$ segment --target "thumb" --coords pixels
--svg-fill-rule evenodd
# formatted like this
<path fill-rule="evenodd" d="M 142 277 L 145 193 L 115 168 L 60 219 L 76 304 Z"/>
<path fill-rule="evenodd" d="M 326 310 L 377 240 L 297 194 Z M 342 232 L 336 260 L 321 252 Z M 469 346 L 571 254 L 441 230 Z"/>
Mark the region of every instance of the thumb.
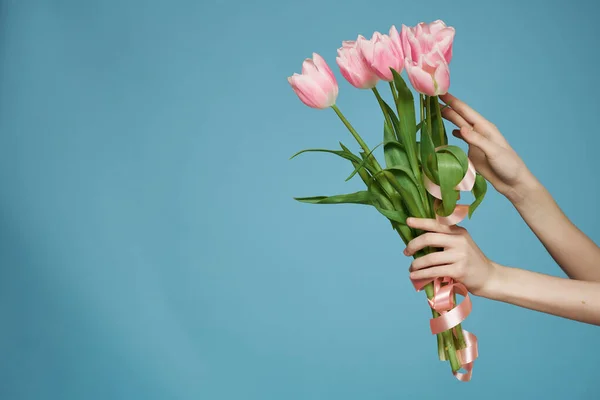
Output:
<path fill-rule="evenodd" d="M 499 147 L 492 141 L 481 134 L 475 131 L 472 127 L 468 126 L 464 126 L 460 128 L 460 132 L 455 135 L 456 136 L 460 135 L 461 138 L 470 145 L 474 146 L 478 148 L 483 151 L 487 158 L 491 159 L 497 156 L 499 151 Z"/>

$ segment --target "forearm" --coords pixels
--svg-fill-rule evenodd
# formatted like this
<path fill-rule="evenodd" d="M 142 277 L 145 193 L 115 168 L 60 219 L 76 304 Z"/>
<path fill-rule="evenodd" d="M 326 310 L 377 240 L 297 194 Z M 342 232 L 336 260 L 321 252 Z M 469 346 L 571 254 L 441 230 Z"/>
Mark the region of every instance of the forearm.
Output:
<path fill-rule="evenodd" d="M 575 280 L 550 276 L 529 271 L 494 264 L 494 273 L 489 282 L 477 295 L 491 299 L 558 316 L 595 325 L 600 325 L 600 283 Z"/>
<path fill-rule="evenodd" d="M 565 215 L 549 193 L 531 174 L 519 189 L 513 191 L 507 195 L 524 220 L 543 244 L 553 258 L 570 278 L 588 281 L 595 281 L 600 282 L 600 248 L 588 237 L 575 226 Z"/>

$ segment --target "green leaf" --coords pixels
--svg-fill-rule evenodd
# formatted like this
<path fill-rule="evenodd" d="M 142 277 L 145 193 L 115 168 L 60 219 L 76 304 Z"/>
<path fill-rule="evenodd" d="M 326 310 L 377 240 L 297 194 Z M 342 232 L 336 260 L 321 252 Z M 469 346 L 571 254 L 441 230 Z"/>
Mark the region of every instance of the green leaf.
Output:
<path fill-rule="evenodd" d="M 470 205 L 469 210 L 469 219 L 483 200 L 487 191 L 487 182 L 484 177 L 477 173 L 474 186 L 472 192 L 475 198 L 474 202 Z"/>
<path fill-rule="evenodd" d="M 382 214 L 392 221 L 402 224 L 406 224 L 407 212 L 401 207 L 396 210 L 388 199 L 383 193 L 377 180 L 378 176 L 373 176 L 367 187 L 368 192 L 372 195 L 373 200 L 373 206 Z M 380 171 L 378 175 L 382 174 L 384 171 Z"/>
<path fill-rule="evenodd" d="M 393 127 L 386 121 L 384 121 L 384 144 L 388 142 L 395 141 L 397 139 L 395 135 Z"/>
<path fill-rule="evenodd" d="M 391 172 L 396 176 L 399 174 L 401 174 L 406 177 L 411 181 L 413 185 L 417 186 L 417 181 L 412 172 L 408 167 L 404 166 L 393 166 L 395 167 L 390 167 L 385 170 Z"/>
<path fill-rule="evenodd" d="M 424 172 L 430 180 L 436 183 L 439 183 L 438 162 L 437 155 L 435 149 L 435 147 L 431 138 L 428 124 L 424 121 L 423 121 L 421 133 L 420 157 Z"/>
<path fill-rule="evenodd" d="M 459 191 L 455 190 L 455 188 L 464 176 L 461 164 L 452 154 L 443 152 L 437 154 L 438 164 L 438 169 L 442 199 L 441 216 L 449 216 L 454 211 L 459 195 Z"/>
<path fill-rule="evenodd" d="M 376 149 L 383 143 L 380 143 L 371 150 L 367 155 L 363 157 L 359 164 L 350 175 L 345 181 L 347 181 L 351 179 L 359 170 L 365 167 L 370 166 L 369 161 L 369 159 L 371 155 L 374 151 Z"/>
<path fill-rule="evenodd" d="M 415 217 L 424 218 L 426 214 L 421 198 L 416 180 L 412 172 L 408 168 L 397 166 L 378 172 L 376 175 L 383 173 L 392 186 L 400 195 L 407 207 L 409 213 Z"/>
<path fill-rule="evenodd" d="M 403 225 L 407 225 L 406 224 L 407 215 L 402 211 L 394 210 L 387 210 L 377 206 L 374 207 L 380 212 L 380 213 L 386 217 L 391 221 L 396 222 Z"/>
<path fill-rule="evenodd" d="M 392 207 L 395 207 L 397 202 L 395 197 L 399 197 L 400 196 L 396 193 L 388 180 L 381 176 L 377 176 L 375 181 L 385 197 L 393 204 Z M 360 155 L 364 160 L 369 161 L 367 158 L 367 154 L 361 151 Z M 372 178 L 376 173 L 371 173 Z M 359 169 L 360 174 L 360 171 L 364 171 L 364 169 Z"/>
<path fill-rule="evenodd" d="M 442 146 L 447 144 L 448 140 L 445 128 L 441 114 L 440 104 L 439 103 L 438 96 L 429 96 L 429 109 L 431 113 L 432 121 L 432 136 L 433 142 L 436 147 Z"/>
<path fill-rule="evenodd" d="M 422 121 L 418 123 L 416 127 L 416 132 L 419 132 L 420 131 L 422 127 L 423 121 Z"/>
<path fill-rule="evenodd" d="M 463 169 L 463 177 L 467 173 L 468 167 L 468 159 L 467 155 L 460 147 L 453 145 L 448 145 L 441 148 L 437 151 L 438 153 L 442 152 L 446 152 L 450 153 L 458 160 L 461 165 Z"/>
<path fill-rule="evenodd" d="M 388 142 L 384 145 L 384 154 L 386 163 L 386 167 L 390 168 L 397 166 L 402 166 L 408 168 L 410 168 L 408 157 L 404 148 L 398 141 L 392 141 Z"/>
<path fill-rule="evenodd" d="M 398 231 L 404 242 L 407 243 L 415 237 L 413 230 L 406 225 L 406 219 L 408 214 L 402 201 L 397 192 L 390 188 L 392 201 L 385 194 L 381 184 L 378 180 L 379 177 L 372 177 L 370 181 L 366 184 L 369 191 L 373 197 L 373 206 L 383 215 L 389 220 L 393 228 Z"/>
<path fill-rule="evenodd" d="M 354 193 L 330 196 L 321 196 L 307 197 L 293 198 L 300 202 L 314 204 L 359 204 L 372 205 L 373 197 L 369 191 L 360 191 Z"/>
<path fill-rule="evenodd" d="M 400 130 L 400 122 L 398 118 L 392 109 L 384 101 L 383 105 L 385 112 L 389 115 L 392 122 L 395 135 L 398 141 L 402 144 L 404 144 L 403 138 L 402 138 Z M 386 134 L 385 127 L 384 125 L 384 127 L 384 138 Z"/>
<path fill-rule="evenodd" d="M 340 151 L 339 150 L 317 149 L 306 149 L 298 152 L 293 155 L 290 160 L 301 154 L 309 152 L 321 152 L 334 154 L 348 160 L 360 163 L 361 159 L 352 153 L 348 150 L 344 150 Z"/>
<path fill-rule="evenodd" d="M 384 132 L 384 154 L 387 167 L 400 166 L 405 166 L 409 168 L 410 166 L 407 154 L 405 149 L 403 145 L 396 141 L 391 128 L 387 123 L 385 123 Z"/>
<path fill-rule="evenodd" d="M 396 105 L 399 121 L 399 125 L 396 133 L 399 134 L 399 141 L 404 145 L 413 171 L 418 167 L 416 149 L 416 136 L 417 126 L 415 113 L 414 100 L 412 93 L 401 76 L 396 71 L 392 69 L 395 85 L 398 95 L 398 100 Z"/>
<path fill-rule="evenodd" d="M 371 176 L 370 172 L 372 167 L 370 164 L 368 167 L 368 172 L 364 169 L 360 169 L 359 168 L 358 173 L 365 184 L 366 186 L 370 180 Z M 357 168 L 360 162 L 359 158 L 353 154 L 351 152 L 342 142 L 338 142 L 343 150 L 352 154 L 357 160 L 358 161 L 352 161 L 353 168 Z M 361 156 L 362 158 L 363 154 L 361 151 Z"/>

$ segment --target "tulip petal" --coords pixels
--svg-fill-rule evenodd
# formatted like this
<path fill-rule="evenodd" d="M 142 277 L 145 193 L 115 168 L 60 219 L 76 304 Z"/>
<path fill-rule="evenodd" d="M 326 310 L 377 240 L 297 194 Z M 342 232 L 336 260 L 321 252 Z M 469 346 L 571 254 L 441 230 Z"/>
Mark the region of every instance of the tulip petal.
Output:
<path fill-rule="evenodd" d="M 395 26 L 390 27 L 389 37 L 390 39 L 393 44 L 398 56 L 403 60 L 404 60 L 404 53 L 401 39 L 399 34 Z"/>
<path fill-rule="evenodd" d="M 431 53 L 436 49 L 440 50 L 446 62 L 449 63 L 452 58 L 452 49 L 455 32 L 454 27 L 447 27 L 443 21 L 437 20 L 430 24 L 420 23 L 416 26 L 412 28 L 403 25 L 401 35 L 401 40 L 404 56 L 414 61 L 418 61 L 421 55 Z"/>
<path fill-rule="evenodd" d="M 412 61 L 412 53 L 411 48 L 408 37 L 410 30 L 411 29 L 403 24 L 402 25 L 400 35 L 400 39 L 403 51 L 405 57 Z"/>
<path fill-rule="evenodd" d="M 367 62 L 358 48 L 358 40 L 352 42 L 348 41 L 343 43 L 342 48 L 338 48 L 338 55 L 336 61 L 344 78 L 352 85 L 361 89 L 369 89 L 374 87 L 379 79 L 375 74 Z"/>
<path fill-rule="evenodd" d="M 448 64 L 444 62 L 440 63 L 435 71 L 434 78 L 436 85 L 436 95 L 442 95 L 447 93 L 449 89 L 450 83 L 450 74 Z"/>
<path fill-rule="evenodd" d="M 373 59 L 374 45 L 372 41 L 365 38 L 361 36 L 359 36 L 357 41 L 358 45 L 358 48 L 362 55 L 369 65 L 371 65 L 373 61 Z"/>
<path fill-rule="evenodd" d="M 288 81 L 294 91 L 303 103 L 310 107 L 323 109 L 334 105 L 338 95 L 338 85 L 332 72 L 322 57 L 314 52 L 312 60 L 308 59 L 303 62 L 302 75 L 294 74 L 288 78 Z"/>
<path fill-rule="evenodd" d="M 439 32 L 445 28 L 446 28 L 446 24 L 442 21 L 441 20 L 437 20 L 429 24 L 429 31 L 432 35 L 436 35 Z"/>
<path fill-rule="evenodd" d="M 407 60 L 405 63 L 405 67 L 410 81 L 415 90 L 423 94 L 427 95 L 434 96 L 436 91 L 432 75 Z"/>
<path fill-rule="evenodd" d="M 306 58 L 308 59 L 305 59 L 302 65 L 302 73 L 303 75 L 318 71 L 312 59 Z"/>
<path fill-rule="evenodd" d="M 292 88 L 302 102 L 306 105 L 313 108 L 316 108 L 315 105 L 308 96 L 305 95 L 304 91 L 299 88 L 297 78 L 298 77 L 302 75 L 294 74 L 294 76 L 288 78 L 288 81 L 292 87 Z"/>
<path fill-rule="evenodd" d="M 322 87 L 312 76 L 302 75 L 296 78 L 299 90 L 302 94 L 307 100 L 311 107 L 316 108 L 322 109 L 331 106 L 330 101 L 330 97 L 326 91 Z"/>
<path fill-rule="evenodd" d="M 319 54 L 313 52 L 313 56 L 314 64 L 317 67 L 320 72 L 324 72 L 325 73 L 330 77 L 331 81 L 333 84 L 337 84 L 337 82 L 333 73 L 326 62 Z"/>

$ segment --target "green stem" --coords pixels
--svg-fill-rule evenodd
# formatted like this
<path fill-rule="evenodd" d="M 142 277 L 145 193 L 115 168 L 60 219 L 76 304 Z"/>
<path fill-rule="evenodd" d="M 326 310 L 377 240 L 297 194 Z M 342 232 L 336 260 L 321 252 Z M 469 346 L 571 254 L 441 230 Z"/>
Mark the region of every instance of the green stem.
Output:
<path fill-rule="evenodd" d="M 370 153 L 370 149 L 369 148 L 354 128 L 342 113 L 335 103 L 331 108 L 334 110 L 340 119 L 344 124 L 365 152 L 368 154 Z"/>
<path fill-rule="evenodd" d="M 375 95 L 383 113 L 386 120 L 391 130 L 393 127 L 391 119 L 384 105 L 384 101 L 376 87 L 373 87 L 372 90 Z"/>
<path fill-rule="evenodd" d="M 449 360 L 453 372 L 458 371 L 461 367 L 460 361 L 459 361 L 454 341 L 454 337 L 451 330 L 448 330 L 441 333 L 437 334 L 438 348 L 438 354 L 441 360 Z M 428 299 L 431 300 L 434 296 L 433 284 L 429 283 L 424 288 Z M 415 258 L 421 257 L 431 252 L 433 249 L 424 249 L 424 250 L 416 253 Z M 433 318 L 436 318 L 440 316 L 438 312 L 431 308 Z"/>
<path fill-rule="evenodd" d="M 375 86 L 372 90 L 376 97 L 379 103 L 387 123 L 392 130 L 393 128 L 392 121 L 387 109 L 384 101 L 376 87 Z M 429 215 L 429 206 L 427 203 L 427 196 L 424 190 L 419 183 L 417 184 L 417 188 L 421 197 L 421 199 L 424 204 L 424 216 L 421 212 L 417 214 L 413 213 L 414 215 L 418 216 L 422 215 L 424 217 Z M 418 165 L 412 170 L 415 176 L 418 183 L 420 180 Z M 392 82 L 390 82 L 390 86 L 394 95 L 394 100 L 396 104 L 398 103 L 397 94 L 395 90 Z M 415 163 L 419 163 L 415 157 Z M 390 110 L 390 112 L 394 112 Z"/>
<path fill-rule="evenodd" d="M 435 211 L 433 207 L 433 198 L 424 190 L 424 197 L 423 201 L 427 210 L 429 218 L 435 218 Z M 420 112 L 420 120 L 421 124 L 423 123 L 425 116 L 425 98 L 423 94 L 419 94 Z M 421 126 L 421 131 L 420 133 L 422 138 L 425 133 L 422 125 Z M 421 145 L 422 145 L 423 140 L 421 138 Z M 426 161 L 421 160 L 422 163 Z"/>
<path fill-rule="evenodd" d="M 398 94 L 395 88 L 394 83 L 393 81 L 390 81 L 389 84 L 394 100 L 394 101 L 397 106 L 398 102 Z"/>
<path fill-rule="evenodd" d="M 441 110 L 438 98 L 438 96 L 433 96 L 432 98 L 431 96 L 431 101 L 432 107 L 436 108 L 435 109 L 436 115 L 438 119 L 438 131 L 437 133 L 439 137 L 439 143 L 443 145 L 447 144 L 445 139 L 443 123 L 441 119 Z"/>
<path fill-rule="evenodd" d="M 431 107 L 430 96 L 425 96 L 425 101 L 427 105 L 426 110 L 427 111 L 426 114 L 427 124 L 431 133 L 433 133 L 432 116 L 432 111 Z"/>
<path fill-rule="evenodd" d="M 455 332 L 455 344 L 457 349 L 461 350 L 465 348 L 466 348 L 466 341 L 465 341 L 463 332 L 461 324 L 459 324 L 454 328 Z"/>
<path fill-rule="evenodd" d="M 461 368 L 461 364 L 459 360 L 453 338 L 452 330 L 448 330 L 441 333 L 444 341 L 445 350 L 447 350 L 448 358 L 450 362 L 451 368 L 453 372 L 457 372 Z"/>
<path fill-rule="evenodd" d="M 466 340 L 465 342 L 462 326 L 463 325 L 459 324 L 453 329 L 455 335 L 453 335 L 456 348 L 459 350 L 466 348 Z M 457 305 L 456 297 L 456 293 L 453 293 L 453 304 Z"/>
<path fill-rule="evenodd" d="M 366 154 L 370 154 L 370 149 L 358 133 L 342 113 L 340 109 L 334 104 L 331 108 L 335 111 L 338 116 L 356 140 Z M 376 158 L 372 154 L 369 158 L 373 163 L 374 168 L 378 171 L 380 171 L 381 167 Z"/>

